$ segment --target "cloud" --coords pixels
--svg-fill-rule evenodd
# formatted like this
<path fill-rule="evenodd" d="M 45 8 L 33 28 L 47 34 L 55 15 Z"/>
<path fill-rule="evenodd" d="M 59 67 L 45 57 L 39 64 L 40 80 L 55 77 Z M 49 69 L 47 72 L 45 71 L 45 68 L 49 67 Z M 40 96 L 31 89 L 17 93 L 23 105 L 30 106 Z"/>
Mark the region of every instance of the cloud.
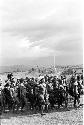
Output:
<path fill-rule="evenodd" d="M 1 7 L 2 15 L 1 13 L 2 18 L 1 25 L 2 32 L 2 36 L 1 37 L 3 42 L 2 45 L 2 50 L 1 57 L 8 57 L 12 58 L 19 57 L 17 58 L 26 57 L 30 57 L 35 58 L 55 55 L 57 56 L 61 56 L 65 55 L 70 56 L 77 53 L 77 54 L 82 55 L 82 37 L 81 12 L 81 2 L 77 0 L 44 0 L 40 1 L 36 0 L 9 0 L 4 0 L 3 4 Z"/>
<path fill-rule="evenodd" d="M 2 40 L 3 42 L 1 44 L 1 53 L 0 57 L 13 58 L 23 58 L 27 57 L 36 58 L 40 57 L 47 56 L 50 54 L 53 54 L 54 52 L 55 51 L 51 50 L 50 49 L 45 47 L 41 48 L 40 45 L 34 45 L 36 46 L 31 45 L 34 43 L 32 43 L 26 38 L 15 36 L 11 36 L 7 33 L 6 33 L 4 34 L 3 35 Z"/>

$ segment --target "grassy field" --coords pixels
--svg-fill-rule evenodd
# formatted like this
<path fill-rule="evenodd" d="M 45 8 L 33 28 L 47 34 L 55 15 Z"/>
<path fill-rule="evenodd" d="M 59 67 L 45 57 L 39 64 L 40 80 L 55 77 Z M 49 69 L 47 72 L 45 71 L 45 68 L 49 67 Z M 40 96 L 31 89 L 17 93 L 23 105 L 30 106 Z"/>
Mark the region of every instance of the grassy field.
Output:
<path fill-rule="evenodd" d="M 16 114 L 10 113 L 6 113 L 2 114 L 1 119 L 1 125 L 83 125 L 83 108 L 82 106 L 76 110 L 76 109 L 73 108 L 72 104 L 70 105 L 69 106 L 70 111 L 67 111 L 62 108 L 58 110 L 54 109 L 56 110 L 49 110 L 49 112 L 47 113 L 44 114 L 46 115 L 41 116 L 40 113 L 34 114 L 33 112 L 27 111 L 22 113 Z M 83 104 L 83 97 L 81 97 L 81 104 Z"/>

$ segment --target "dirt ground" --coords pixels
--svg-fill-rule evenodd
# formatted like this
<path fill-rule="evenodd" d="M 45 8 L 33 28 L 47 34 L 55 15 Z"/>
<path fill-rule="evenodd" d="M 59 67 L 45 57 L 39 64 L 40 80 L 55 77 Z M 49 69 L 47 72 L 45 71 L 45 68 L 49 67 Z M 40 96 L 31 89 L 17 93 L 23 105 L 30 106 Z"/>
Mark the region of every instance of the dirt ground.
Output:
<path fill-rule="evenodd" d="M 1 125 L 83 125 L 83 106 L 82 106 L 76 110 L 77 109 L 74 109 L 72 105 L 69 107 L 70 111 L 67 111 L 62 108 L 59 110 L 52 110 L 47 113 L 44 114 L 46 115 L 41 116 L 40 113 L 35 114 L 32 112 L 28 112 L 28 111 L 26 112 L 17 114 L 7 113 L 2 114 L 1 119 Z M 83 104 L 83 99 L 81 96 L 81 104 Z"/>

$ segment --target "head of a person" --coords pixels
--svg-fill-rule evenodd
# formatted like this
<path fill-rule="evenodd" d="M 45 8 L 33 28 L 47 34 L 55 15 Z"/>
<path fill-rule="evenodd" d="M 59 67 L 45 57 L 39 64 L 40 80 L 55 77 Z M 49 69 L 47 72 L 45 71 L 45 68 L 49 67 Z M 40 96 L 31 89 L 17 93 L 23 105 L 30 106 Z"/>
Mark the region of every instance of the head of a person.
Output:
<path fill-rule="evenodd" d="M 43 78 L 39 81 L 41 81 L 41 84 L 45 82 L 45 79 Z"/>
<path fill-rule="evenodd" d="M 0 87 L 2 85 L 1 81 L 0 83 Z"/>
<path fill-rule="evenodd" d="M 2 84 L 2 80 L 0 78 L 0 87 Z"/>

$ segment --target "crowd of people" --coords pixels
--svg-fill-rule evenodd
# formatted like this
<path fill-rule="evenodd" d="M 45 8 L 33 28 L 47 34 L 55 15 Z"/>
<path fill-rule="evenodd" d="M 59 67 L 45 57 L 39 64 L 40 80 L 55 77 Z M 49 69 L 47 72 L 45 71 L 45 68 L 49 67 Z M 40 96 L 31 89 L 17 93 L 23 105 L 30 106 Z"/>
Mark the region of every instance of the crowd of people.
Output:
<path fill-rule="evenodd" d="M 67 80 L 66 76 L 59 76 L 61 77 L 53 76 L 46 75 L 42 76 L 40 74 L 38 78 L 30 78 L 26 77 L 24 80 L 23 78 L 17 79 L 15 81 L 13 74 L 11 73 L 10 72 L 7 76 L 7 80 L 5 80 L 5 84 L 2 88 L 2 81 L 0 81 L 0 107 L 1 113 L 6 111 L 7 108 L 10 112 L 12 109 L 14 113 L 14 111 L 19 111 L 21 108 L 21 112 L 24 108 L 24 107 L 28 108 L 28 106 L 30 110 L 37 110 L 37 109 L 41 110 L 41 114 L 43 114 L 44 108 L 47 112 L 49 109 L 50 108 L 55 108 L 56 104 L 58 108 L 65 106 L 63 107 L 67 108 L 68 106 L 68 99 L 69 95 L 73 97 L 74 101 L 74 107 L 80 106 L 80 95 L 83 94 L 83 74 L 81 75 L 76 75 L 76 73 L 71 75 L 69 79 Z"/>

